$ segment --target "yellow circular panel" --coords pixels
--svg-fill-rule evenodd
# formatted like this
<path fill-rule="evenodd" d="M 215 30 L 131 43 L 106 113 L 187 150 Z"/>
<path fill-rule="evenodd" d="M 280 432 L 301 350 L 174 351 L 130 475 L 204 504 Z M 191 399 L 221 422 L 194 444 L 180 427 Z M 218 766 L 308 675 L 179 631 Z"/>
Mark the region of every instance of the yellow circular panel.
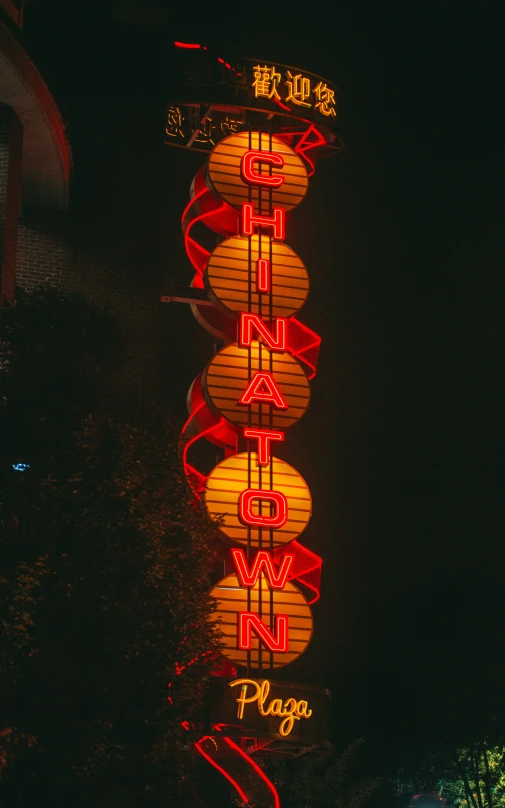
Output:
<path fill-rule="evenodd" d="M 252 132 L 241 132 L 229 136 L 218 143 L 210 155 L 207 167 L 207 176 L 213 189 L 233 207 L 240 208 L 243 202 L 252 202 L 256 213 L 264 214 L 269 213 L 274 206 L 289 210 L 299 205 L 308 190 L 308 179 L 307 170 L 303 161 L 292 148 L 276 137 L 264 133 Z M 257 174 L 272 175 L 285 177 L 281 187 L 272 189 L 244 182 L 241 175 L 241 163 L 243 155 L 251 150 L 280 154 L 284 160 L 283 167 L 276 167 L 263 163 L 256 163 L 254 169 Z"/>
<path fill-rule="evenodd" d="M 244 525 L 239 519 L 238 510 L 239 497 L 241 492 L 249 488 L 261 490 L 269 489 L 281 492 L 286 498 L 288 506 L 288 517 L 286 523 L 280 528 L 272 529 L 272 541 L 274 546 L 285 544 L 299 536 L 306 527 L 311 517 L 312 502 L 309 489 L 303 477 L 291 466 L 280 458 L 272 457 L 271 462 L 268 466 L 258 466 L 256 453 L 252 452 L 249 460 L 249 454 L 245 452 L 231 456 L 220 463 L 214 468 L 207 480 L 204 493 L 204 502 L 211 519 L 223 518 L 219 528 L 232 541 L 242 544 L 247 544 L 249 530 L 251 545 L 255 548 L 270 548 L 270 529 Z M 257 515 L 270 516 L 270 503 L 254 501 L 253 513 Z"/>
<path fill-rule="evenodd" d="M 209 404 L 228 420 L 237 426 L 253 426 L 267 429 L 271 427 L 285 429 L 300 420 L 308 407 L 310 396 L 310 385 L 300 363 L 287 352 L 273 352 L 257 341 L 253 341 L 250 347 L 241 347 L 236 343 L 227 346 L 216 354 L 203 372 L 202 383 L 202 390 Z M 254 402 L 249 405 L 239 404 L 239 401 L 257 372 L 269 372 L 287 405 L 287 409 L 280 409 L 269 403 Z"/>
<path fill-rule="evenodd" d="M 266 320 L 277 316 L 288 317 L 293 315 L 305 304 L 309 291 L 309 281 L 307 271 L 302 261 L 292 249 L 283 243 L 274 241 L 265 235 L 254 235 L 250 237 L 234 236 L 220 243 L 210 256 L 205 276 L 206 287 L 212 300 L 228 314 L 236 314 L 245 311 L 261 314 Z M 257 263 L 259 257 L 270 261 L 270 273 L 271 289 L 269 293 L 257 293 Z"/>
<path fill-rule="evenodd" d="M 254 587 L 242 587 L 236 575 L 232 574 L 223 579 L 212 589 L 210 594 L 217 602 L 217 608 L 211 617 L 218 623 L 222 633 L 222 653 L 234 664 L 245 666 L 249 663 L 254 668 L 280 667 L 292 662 L 305 651 L 311 639 L 313 626 L 312 613 L 306 599 L 297 587 L 287 581 L 283 590 L 271 590 L 263 574 Z M 240 649 L 238 641 L 238 616 L 239 612 L 251 612 L 259 614 L 266 627 L 275 635 L 275 615 L 288 615 L 288 652 L 270 652 L 258 639 L 256 634 L 252 631 L 252 647 L 250 651 Z"/>

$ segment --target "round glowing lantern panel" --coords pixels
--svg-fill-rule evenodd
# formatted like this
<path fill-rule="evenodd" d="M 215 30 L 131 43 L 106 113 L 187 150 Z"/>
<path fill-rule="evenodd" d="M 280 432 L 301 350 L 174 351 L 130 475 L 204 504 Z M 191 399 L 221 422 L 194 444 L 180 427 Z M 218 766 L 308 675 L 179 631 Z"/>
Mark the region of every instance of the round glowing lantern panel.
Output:
<path fill-rule="evenodd" d="M 221 519 L 220 530 L 231 541 L 245 545 L 249 542 L 253 548 L 267 548 L 288 543 L 301 534 L 306 527 L 311 517 L 312 503 L 309 489 L 303 477 L 291 466 L 279 458 L 273 457 L 267 466 L 257 466 L 257 454 L 244 452 L 227 458 L 216 466 L 207 479 L 204 494 L 204 504 L 212 519 Z M 279 492 L 285 498 L 286 508 L 286 522 L 276 529 L 244 524 L 240 512 L 240 493 L 247 489 L 257 490 L 259 495 L 264 490 Z M 270 518 L 274 509 L 272 502 L 259 496 L 251 501 L 252 518 L 259 516 Z"/>
<path fill-rule="evenodd" d="M 297 313 L 306 301 L 309 291 L 309 281 L 307 271 L 302 261 L 293 250 L 284 243 L 272 241 L 268 236 L 256 234 L 248 238 L 234 236 L 224 241 L 214 250 L 209 259 L 205 277 L 206 287 L 210 297 L 227 315 L 236 317 L 239 312 L 248 311 L 258 314 L 268 320 L 278 316 L 289 317 Z M 270 265 L 269 293 L 265 294 L 258 291 L 257 264 L 259 259 L 266 259 Z"/>
<path fill-rule="evenodd" d="M 305 651 L 311 639 L 313 627 L 312 613 L 305 597 L 297 587 L 287 582 L 282 590 L 271 589 L 262 575 L 254 586 L 245 588 L 241 585 L 236 574 L 231 574 L 223 579 L 212 589 L 210 594 L 216 601 L 216 609 L 211 616 L 218 624 L 221 631 L 222 652 L 233 664 L 265 669 L 281 667 L 292 662 Z M 240 647 L 248 644 L 240 630 L 240 615 L 245 613 L 254 613 L 259 615 L 272 636 L 278 639 L 279 634 L 277 618 L 287 619 L 289 635 L 288 651 L 270 651 L 258 639 L 254 631 L 250 631 L 250 649 Z"/>
<path fill-rule="evenodd" d="M 256 132 L 241 132 L 229 136 L 218 143 L 210 155 L 207 167 L 207 177 L 210 187 L 231 206 L 239 209 L 244 201 L 254 204 L 255 210 L 260 213 L 266 212 L 273 206 L 278 206 L 288 211 L 300 204 L 308 190 L 308 179 L 307 170 L 303 161 L 295 151 L 277 137 Z M 250 151 L 265 153 L 265 161 L 255 158 L 250 167 L 249 177 L 260 176 L 282 178 L 282 182 L 267 188 L 252 181 L 247 181 L 243 174 L 243 158 Z"/>
<path fill-rule="evenodd" d="M 257 341 L 252 341 L 251 347 L 242 347 L 234 343 L 219 351 L 211 361 L 203 373 L 202 382 L 203 394 L 210 406 L 232 423 L 238 426 L 247 426 L 285 429 L 300 420 L 308 407 L 310 396 L 310 385 L 300 363 L 289 354 L 273 352 Z M 248 404 L 240 402 L 248 390 L 253 379 L 259 379 L 258 374 L 268 374 L 275 382 L 276 391 L 280 392 L 281 400 L 276 404 L 254 400 Z M 270 383 L 259 380 L 256 390 L 260 393 L 268 396 Z"/>

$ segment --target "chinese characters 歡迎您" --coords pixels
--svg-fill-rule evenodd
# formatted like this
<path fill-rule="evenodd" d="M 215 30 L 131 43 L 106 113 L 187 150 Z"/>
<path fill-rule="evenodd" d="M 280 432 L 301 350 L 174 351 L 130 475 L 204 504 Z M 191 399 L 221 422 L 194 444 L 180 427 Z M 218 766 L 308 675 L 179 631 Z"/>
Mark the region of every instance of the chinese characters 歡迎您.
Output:
<path fill-rule="evenodd" d="M 326 117 L 336 117 L 336 103 L 334 90 L 330 89 L 326 83 L 320 80 L 312 90 L 311 83 L 311 78 L 300 73 L 294 74 L 288 68 L 285 73 L 285 79 L 282 83 L 282 77 L 275 65 L 256 65 L 253 69 L 254 80 L 252 86 L 256 98 L 265 98 L 280 101 L 302 107 L 313 108 Z M 283 99 L 279 91 L 284 85 L 287 89 Z"/>

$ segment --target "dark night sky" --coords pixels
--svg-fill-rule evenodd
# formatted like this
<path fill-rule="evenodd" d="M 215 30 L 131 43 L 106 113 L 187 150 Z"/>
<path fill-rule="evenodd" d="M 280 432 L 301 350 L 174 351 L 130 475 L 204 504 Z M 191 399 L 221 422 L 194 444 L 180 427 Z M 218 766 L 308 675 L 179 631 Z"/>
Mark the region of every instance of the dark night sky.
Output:
<path fill-rule="evenodd" d="M 404 5 L 402 12 L 384 9 L 296 14 L 286 30 L 258 31 L 237 19 L 223 29 L 188 26 L 189 16 L 162 29 L 115 23 L 85 4 L 77 15 L 45 3 L 27 8 L 25 34 L 30 50 L 68 118 L 75 159 L 74 205 L 92 231 L 106 217 L 110 249 L 163 278 L 185 283 L 191 278 L 179 226 L 191 179 L 203 158 L 163 147 L 163 40 L 183 39 L 212 43 L 230 58 L 239 53 L 294 64 L 333 79 L 344 90 L 344 153 L 319 165 L 304 206 L 295 213 L 287 241 L 306 260 L 313 290 L 300 318 L 323 335 L 323 349 L 310 412 L 292 432 L 284 454 L 307 479 L 314 498 L 314 517 L 304 541 L 325 558 L 322 601 L 315 607 L 316 632 L 310 651 L 288 674 L 329 686 L 334 692 L 334 730 L 337 741 L 365 733 L 386 753 L 416 738 L 433 737 L 495 711 L 505 667 L 505 555 L 503 549 L 503 305 L 505 156 L 503 141 L 501 20 L 474 9 L 474 16 Z M 211 353 L 210 341 L 183 306 L 164 311 L 164 383 L 174 415 L 183 418 L 186 390 Z"/>

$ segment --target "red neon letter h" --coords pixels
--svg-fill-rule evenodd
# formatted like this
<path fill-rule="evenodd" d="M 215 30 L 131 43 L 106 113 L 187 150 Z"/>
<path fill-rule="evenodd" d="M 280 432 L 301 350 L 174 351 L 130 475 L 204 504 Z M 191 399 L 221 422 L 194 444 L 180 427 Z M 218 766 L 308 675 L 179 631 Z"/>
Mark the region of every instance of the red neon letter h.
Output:
<path fill-rule="evenodd" d="M 242 203 L 241 217 L 242 233 L 245 236 L 253 235 L 255 225 L 273 228 L 273 238 L 279 240 L 285 240 L 285 211 L 281 208 L 274 208 L 272 217 L 255 214 L 253 205 L 249 203 Z"/>

